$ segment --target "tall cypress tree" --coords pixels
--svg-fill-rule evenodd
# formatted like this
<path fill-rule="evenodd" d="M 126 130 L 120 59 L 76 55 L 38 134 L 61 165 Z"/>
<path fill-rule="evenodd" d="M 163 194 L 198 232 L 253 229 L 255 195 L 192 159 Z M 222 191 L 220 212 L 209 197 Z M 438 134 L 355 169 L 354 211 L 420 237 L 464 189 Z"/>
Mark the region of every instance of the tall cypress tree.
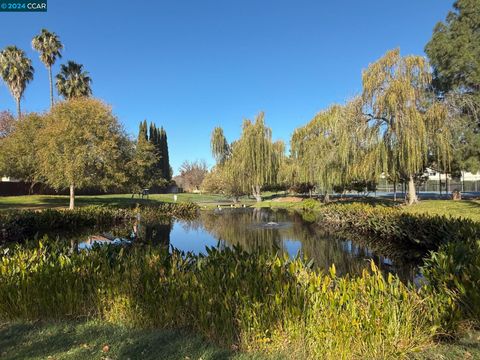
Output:
<path fill-rule="evenodd" d="M 156 128 L 153 122 L 150 123 L 149 132 L 149 142 L 155 145 L 155 132 Z"/>
<path fill-rule="evenodd" d="M 167 136 L 166 132 L 162 126 L 161 129 L 161 145 L 163 157 L 163 164 L 162 171 L 163 175 L 166 180 L 171 180 L 171 176 L 169 160 L 169 156 L 168 143 Z"/>
<path fill-rule="evenodd" d="M 143 122 L 142 127 L 142 135 L 144 136 L 145 140 L 148 140 L 148 134 L 147 123 L 146 118 Z"/>
<path fill-rule="evenodd" d="M 149 128 L 145 119 L 139 126 L 139 133 L 138 138 L 139 140 L 143 138 L 154 146 L 157 158 L 157 162 L 153 165 L 152 172 L 153 174 L 157 174 L 168 181 L 171 180 L 171 174 L 169 160 L 168 145 L 166 132 L 162 126 L 159 130 L 153 122 L 151 122 Z"/>
<path fill-rule="evenodd" d="M 141 121 L 139 125 L 139 130 L 138 139 L 139 141 L 142 137 L 143 138 L 148 141 L 147 126 L 145 119 L 142 123 Z"/>

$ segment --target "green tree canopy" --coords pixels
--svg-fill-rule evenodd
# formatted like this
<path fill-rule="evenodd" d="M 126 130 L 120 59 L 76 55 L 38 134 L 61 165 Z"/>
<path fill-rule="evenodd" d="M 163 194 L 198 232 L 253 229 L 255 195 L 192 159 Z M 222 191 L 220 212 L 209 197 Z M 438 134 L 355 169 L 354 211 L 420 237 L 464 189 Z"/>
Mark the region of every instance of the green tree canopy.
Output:
<path fill-rule="evenodd" d="M 158 156 L 154 145 L 147 140 L 142 133 L 142 122 L 140 125 L 140 133 L 136 142 L 132 144 L 130 160 L 127 165 L 127 170 L 128 178 L 127 185 L 132 193 L 132 198 L 134 193 L 139 193 L 142 189 L 151 187 L 155 184 L 156 176 L 155 166 L 158 161 Z"/>
<path fill-rule="evenodd" d="M 256 118 L 254 122 L 247 120 L 243 121 L 242 133 L 239 139 L 227 147 L 222 128 L 215 128 L 212 134 L 211 143 L 212 153 L 219 162 L 217 166 L 222 167 L 221 173 L 225 175 L 228 171 L 229 177 L 235 180 L 245 193 L 250 191 L 257 201 L 261 201 L 261 187 L 270 184 L 276 184 L 278 172 L 282 161 L 284 157 L 284 146 L 282 142 L 272 143 L 272 138 L 271 129 L 266 126 L 264 120 L 264 113 L 262 112 Z"/>
<path fill-rule="evenodd" d="M 450 161 L 451 140 L 450 131 L 447 125 L 448 109 L 433 96 L 429 91 L 431 87 L 431 74 L 429 64 L 422 56 L 401 56 L 398 49 L 388 52 L 380 59 L 368 67 L 363 73 L 362 79 L 363 87 L 362 97 L 364 105 L 364 113 L 368 121 L 368 126 L 376 131 L 378 139 L 382 139 L 382 149 L 380 158 L 387 174 L 394 174 L 399 172 L 409 179 L 409 204 L 417 202 L 414 180 L 415 173 L 423 172 L 429 154 L 433 153 L 445 169 Z"/>
<path fill-rule="evenodd" d="M 387 52 L 385 56 L 369 66 L 363 73 L 363 96 L 355 98 L 344 106 L 336 105 L 317 115 L 310 123 L 294 132 L 291 142 L 292 156 L 296 165 L 297 181 L 317 184 L 326 192 L 336 185 L 342 186 L 355 181 L 370 182 L 382 174 L 396 178 L 401 175 L 409 179 L 409 203 L 416 202 L 414 176 L 424 170 L 428 156 L 433 154 L 446 168 L 450 160 L 451 135 L 447 123 L 449 116 L 448 108 L 430 93 L 431 77 L 429 66 L 424 58 L 416 56 L 402 57 L 398 49 Z"/>
<path fill-rule="evenodd" d="M 116 117 L 112 114 L 111 109 L 99 100 L 88 98 L 82 98 L 67 101 L 57 104 L 45 118 L 43 127 L 38 135 L 38 152 L 40 173 L 45 180 L 47 184 L 57 189 L 70 188 L 70 208 L 74 208 L 74 201 L 75 189 L 91 186 L 99 186 L 105 188 L 124 183 L 126 179 L 125 172 L 125 159 L 128 159 L 128 152 L 129 142 L 123 130 Z"/>
<path fill-rule="evenodd" d="M 222 164 L 225 162 L 229 155 L 230 148 L 223 131 L 222 127 L 215 127 L 211 135 L 211 151 L 213 156 L 218 164 Z"/>
<path fill-rule="evenodd" d="M 436 25 L 431 39 L 425 47 L 426 52 L 434 69 L 433 85 L 439 97 L 443 99 L 449 108 L 450 112 L 450 125 L 453 135 L 453 169 L 457 174 L 462 170 L 475 172 L 480 171 L 480 27 L 480 2 L 476 0 L 457 0 L 453 6 L 453 11 L 449 12 L 445 22 L 441 22 Z"/>
<path fill-rule="evenodd" d="M 38 165 L 39 163 L 37 141 L 38 135 L 43 126 L 43 117 L 35 113 L 31 113 L 24 116 L 19 120 L 15 122 L 9 134 L 0 140 L 0 174 L 29 182 L 33 185 L 42 180 Z"/>
<path fill-rule="evenodd" d="M 229 170 L 229 166 L 234 166 L 233 162 L 227 164 L 214 166 L 205 176 L 202 183 L 201 188 L 205 191 L 209 193 L 216 193 L 223 194 L 226 196 L 232 197 L 235 202 L 238 202 L 239 197 L 248 193 L 244 189 L 239 179 L 234 176 L 234 172 Z"/>
<path fill-rule="evenodd" d="M 478 0 L 456 0 L 453 5 L 453 11 L 449 12 L 445 22 L 440 22 L 435 26 L 432 38 L 425 47 L 426 52 L 434 69 L 434 83 L 437 90 L 447 92 L 455 89 L 459 89 L 470 92 L 476 92 L 480 91 L 480 4 Z"/>
<path fill-rule="evenodd" d="M 289 168 L 295 176 L 292 179 L 293 185 L 301 183 L 316 184 L 325 194 L 327 201 L 329 192 L 336 186 L 341 186 L 356 180 L 368 181 L 373 179 L 380 173 L 380 155 L 379 146 L 372 128 L 366 125 L 366 120 L 361 111 L 362 104 L 360 98 L 355 98 L 344 106 L 335 105 L 317 115 L 305 126 L 295 130 L 291 140 L 291 162 Z"/>

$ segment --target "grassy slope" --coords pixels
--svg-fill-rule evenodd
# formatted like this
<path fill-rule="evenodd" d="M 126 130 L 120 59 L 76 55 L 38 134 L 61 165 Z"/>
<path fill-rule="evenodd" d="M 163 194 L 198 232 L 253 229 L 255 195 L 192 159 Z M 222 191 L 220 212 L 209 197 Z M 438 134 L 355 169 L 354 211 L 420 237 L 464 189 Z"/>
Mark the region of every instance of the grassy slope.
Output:
<path fill-rule="evenodd" d="M 0 359 L 30 359 L 106 359 L 163 359 L 167 360 L 188 359 L 218 360 L 223 359 L 248 360 L 261 359 L 254 355 L 237 354 L 225 349 L 212 345 L 193 335 L 165 330 L 135 330 L 94 321 L 85 322 L 20 324 L 8 324 L 0 325 Z M 105 345 L 109 346 L 108 352 L 102 351 Z"/>

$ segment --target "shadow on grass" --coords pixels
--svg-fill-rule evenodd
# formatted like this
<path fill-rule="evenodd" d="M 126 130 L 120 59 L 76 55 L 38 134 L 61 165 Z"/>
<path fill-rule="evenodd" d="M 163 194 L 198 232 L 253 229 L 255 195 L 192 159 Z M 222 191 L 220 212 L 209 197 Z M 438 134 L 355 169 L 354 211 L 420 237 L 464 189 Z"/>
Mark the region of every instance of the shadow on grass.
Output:
<path fill-rule="evenodd" d="M 136 330 L 94 321 L 87 322 L 72 322 L 27 324 L 23 323 L 0 325 L 0 359 L 44 359 L 48 358 L 61 359 L 88 359 L 106 357 L 113 359 L 199 359 L 210 360 L 231 359 L 250 359 L 259 358 L 235 353 L 212 345 L 193 335 L 174 331 L 162 330 Z M 103 351 L 105 345 L 109 346 L 108 352 Z"/>

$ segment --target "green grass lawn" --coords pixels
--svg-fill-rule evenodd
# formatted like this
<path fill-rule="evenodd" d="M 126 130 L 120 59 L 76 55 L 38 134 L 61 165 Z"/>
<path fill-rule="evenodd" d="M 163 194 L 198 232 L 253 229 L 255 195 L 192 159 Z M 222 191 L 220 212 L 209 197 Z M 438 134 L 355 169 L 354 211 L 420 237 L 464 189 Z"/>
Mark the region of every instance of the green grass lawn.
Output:
<path fill-rule="evenodd" d="M 463 200 L 459 201 L 445 200 L 423 200 L 419 204 L 403 207 L 404 211 L 411 213 L 422 214 L 433 214 L 469 218 L 476 221 L 480 221 L 480 200 Z M 68 208 L 69 197 L 61 195 L 56 196 L 44 195 L 33 195 L 31 196 L 20 196 L 0 197 L 0 210 L 17 209 Z M 174 201 L 173 194 L 151 194 L 148 199 L 131 198 L 131 194 L 112 194 L 110 195 L 86 196 L 76 196 L 76 206 L 97 205 L 126 205 L 140 203 L 147 203 L 170 202 Z M 218 205 L 225 206 L 229 206 L 233 203 L 231 199 L 222 195 L 212 194 L 199 194 L 183 193 L 177 195 L 177 202 L 194 202 L 198 204 L 203 208 L 213 208 Z M 302 202 L 292 202 L 272 201 L 271 199 L 280 194 L 267 193 L 263 195 L 265 200 L 260 203 L 255 203 L 255 201 L 246 197 L 241 198 L 241 203 L 250 206 L 293 209 L 303 209 Z M 358 199 L 354 201 L 362 201 L 362 199 Z"/>
<path fill-rule="evenodd" d="M 211 344 L 194 335 L 168 330 L 136 330 L 97 321 L 89 321 L 85 322 L 33 323 L 17 323 L 0 325 L 0 358 L 12 360 L 29 359 L 53 359 L 57 360 L 66 359 L 145 359 L 183 360 L 188 359 L 218 360 L 223 359 L 247 360 L 261 359 L 257 356 L 241 354 Z"/>
<path fill-rule="evenodd" d="M 65 195 L 33 195 L 29 196 L 18 196 L 0 197 L 0 209 L 17 209 L 21 208 L 26 209 L 59 208 L 67 208 L 69 204 L 69 197 Z M 98 205 L 126 205 L 140 203 L 174 202 L 174 194 L 151 194 L 148 199 L 141 199 L 137 196 L 132 199 L 130 194 L 112 194 L 110 195 L 84 196 L 79 195 L 75 197 L 75 206 Z M 203 205 L 232 204 L 231 200 L 222 195 L 210 194 L 200 194 L 182 193 L 177 195 L 177 202 L 194 202 Z M 252 202 L 246 199 L 244 202 Z"/>
<path fill-rule="evenodd" d="M 88 322 L 28 323 L 20 323 L 0 324 L 0 358 L 5 360 L 44 359 L 66 360 L 95 359 L 128 359 L 199 360 L 218 360 L 227 359 L 236 360 L 287 359 L 276 354 L 269 356 L 240 353 L 214 345 L 194 335 L 171 330 L 137 330 L 98 321 L 86 321 Z M 453 343 L 446 343 L 436 344 L 422 352 L 414 355 L 413 359 L 422 360 L 455 359 L 480 359 L 480 333 L 472 330 Z"/>
<path fill-rule="evenodd" d="M 404 211 L 415 214 L 429 214 L 442 215 L 454 217 L 470 218 L 475 221 L 480 221 L 480 200 L 463 200 L 459 201 L 445 200 L 424 200 L 417 204 L 412 206 L 404 206 Z"/>

